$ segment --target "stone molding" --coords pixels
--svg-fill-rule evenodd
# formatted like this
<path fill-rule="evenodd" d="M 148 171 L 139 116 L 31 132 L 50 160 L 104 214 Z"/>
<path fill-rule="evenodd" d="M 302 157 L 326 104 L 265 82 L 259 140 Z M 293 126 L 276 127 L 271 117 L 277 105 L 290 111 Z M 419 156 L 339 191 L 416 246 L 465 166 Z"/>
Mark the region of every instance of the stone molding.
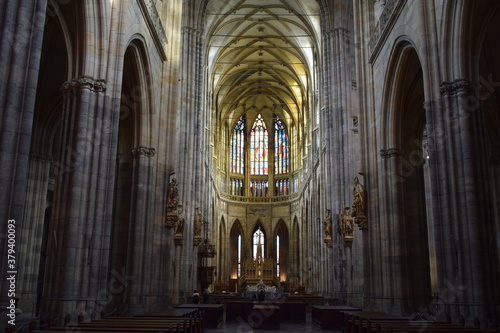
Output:
<path fill-rule="evenodd" d="M 440 86 L 440 91 L 442 95 L 455 95 L 460 92 L 464 92 L 466 93 L 470 92 L 473 88 L 471 83 L 468 81 L 464 79 L 458 79 L 453 81 L 447 82 L 443 82 Z"/>
<path fill-rule="evenodd" d="M 75 79 L 70 80 L 63 83 L 60 89 L 64 96 L 67 96 L 78 93 L 85 89 L 97 93 L 104 93 L 106 90 L 106 81 L 103 79 L 95 79 L 92 77 L 83 75 Z"/>
<path fill-rule="evenodd" d="M 398 18 L 403 8 L 406 3 L 406 0 L 387 0 L 385 4 L 384 8 L 379 20 L 371 33 L 369 40 L 368 45 L 370 52 L 370 57 L 369 62 L 372 63 L 374 62 L 380 51 L 391 30 Z"/>
<path fill-rule="evenodd" d="M 30 153 L 30 158 L 31 160 L 40 161 L 44 162 L 51 163 L 53 160 L 52 156 L 47 154 L 41 153 Z"/>
<path fill-rule="evenodd" d="M 133 148 L 131 151 L 134 157 L 135 156 L 145 156 L 149 158 L 154 157 L 156 154 L 157 153 L 155 148 L 152 148 L 143 146 L 140 146 Z"/>
<path fill-rule="evenodd" d="M 387 149 L 381 149 L 380 152 L 380 156 L 384 159 L 392 158 L 394 157 L 398 157 L 402 155 L 402 151 L 396 148 L 389 148 Z"/>
<path fill-rule="evenodd" d="M 197 37 L 201 37 L 201 33 L 196 29 L 192 27 L 188 26 L 183 26 L 181 30 L 183 34 L 187 34 L 194 35 Z"/>
<path fill-rule="evenodd" d="M 139 0 L 138 3 L 142 13 L 146 21 L 148 27 L 151 33 L 152 38 L 159 53 L 163 61 L 167 60 L 165 49 L 165 45 L 168 43 L 161 19 L 157 10 L 155 2 L 152 0 Z"/>

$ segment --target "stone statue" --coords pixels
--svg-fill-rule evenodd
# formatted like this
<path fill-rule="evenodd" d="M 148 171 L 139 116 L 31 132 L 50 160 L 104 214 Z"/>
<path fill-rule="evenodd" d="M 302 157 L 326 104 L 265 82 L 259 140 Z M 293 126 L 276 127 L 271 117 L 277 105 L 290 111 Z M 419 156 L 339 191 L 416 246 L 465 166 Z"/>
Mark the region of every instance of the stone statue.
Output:
<path fill-rule="evenodd" d="M 332 225 L 331 218 L 331 212 L 328 208 L 327 211 L 325 219 L 323 221 L 325 236 L 325 238 L 331 238 Z"/>
<path fill-rule="evenodd" d="M 194 220 L 194 235 L 197 236 L 201 236 L 202 228 L 202 223 L 203 225 L 201 214 L 201 212 L 197 209 L 196 208 L 197 214 Z"/>
<path fill-rule="evenodd" d="M 353 218 L 351 215 L 350 207 L 346 206 L 342 207 L 339 213 L 340 223 L 340 228 L 344 236 L 352 236 L 353 234 Z"/>
<path fill-rule="evenodd" d="M 352 208 L 353 206 L 353 210 L 352 215 L 355 216 L 365 216 L 366 198 L 366 193 L 364 187 L 359 181 L 358 177 L 354 177 L 354 187 L 353 192 L 354 198 Z"/>
<path fill-rule="evenodd" d="M 174 212 L 177 210 L 178 204 L 178 195 L 177 182 L 176 178 L 173 178 L 170 183 L 168 187 L 168 195 L 167 204 L 166 208 L 167 212 Z"/>
<path fill-rule="evenodd" d="M 182 235 L 184 230 L 185 220 L 183 216 L 181 215 L 179 215 L 179 217 L 173 228 L 174 228 L 174 235 Z"/>

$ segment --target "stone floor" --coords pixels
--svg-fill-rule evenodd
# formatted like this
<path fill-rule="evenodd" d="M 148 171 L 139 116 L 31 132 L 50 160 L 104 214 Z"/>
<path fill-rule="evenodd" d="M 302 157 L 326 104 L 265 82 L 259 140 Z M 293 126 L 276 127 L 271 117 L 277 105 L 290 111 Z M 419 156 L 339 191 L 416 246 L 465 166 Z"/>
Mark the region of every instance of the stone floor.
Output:
<path fill-rule="evenodd" d="M 281 323 L 281 330 L 254 330 L 246 324 L 241 324 L 234 322 L 224 323 L 217 329 L 205 329 L 204 332 L 207 333 L 268 333 L 286 332 L 295 333 L 309 333 L 332 332 L 341 332 L 340 330 L 336 331 L 322 330 L 318 327 L 309 323 Z"/>
<path fill-rule="evenodd" d="M 207 333 L 274 333 L 280 332 L 293 333 L 309 333 L 332 332 L 336 332 L 340 333 L 340 330 L 336 331 L 330 330 L 323 330 L 317 326 L 312 324 L 310 316 L 310 313 L 306 313 L 306 323 L 301 323 L 285 322 L 280 324 L 281 330 L 255 330 L 250 327 L 247 323 L 243 322 L 240 323 L 236 322 L 224 322 L 220 325 L 218 329 L 205 329 L 204 332 Z"/>

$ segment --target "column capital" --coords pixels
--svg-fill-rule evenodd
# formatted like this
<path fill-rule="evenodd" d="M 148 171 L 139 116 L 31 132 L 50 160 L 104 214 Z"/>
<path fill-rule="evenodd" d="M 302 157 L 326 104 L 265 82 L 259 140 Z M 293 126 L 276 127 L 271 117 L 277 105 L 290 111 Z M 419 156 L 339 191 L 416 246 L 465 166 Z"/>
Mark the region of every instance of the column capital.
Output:
<path fill-rule="evenodd" d="M 447 81 L 443 82 L 440 87 L 440 91 L 442 95 L 455 95 L 460 92 L 465 92 L 467 93 L 473 91 L 473 84 L 468 81 L 464 79 L 458 79 L 456 80 L 447 82 Z"/>
<path fill-rule="evenodd" d="M 84 89 L 92 91 L 97 93 L 106 91 L 106 81 L 103 79 L 95 79 L 92 77 L 83 75 L 77 78 L 69 80 L 63 83 L 60 89 L 65 96 L 75 94 L 80 92 Z"/>
<path fill-rule="evenodd" d="M 134 157 L 135 156 L 145 156 L 149 158 L 154 157 L 156 154 L 157 153 L 155 148 L 147 147 L 143 146 L 140 146 L 133 148 L 131 151 Z"/>
<path fill-rule="evenodd" d="M 50 155 L 42 153 L 36 153 L 32 152 L 31 154 L 30 152 L 30 158 L 31 160 L 40 161 L 51 163 L 53 161 L 53 157 Z"/>
<path fill-rule="evenodd" d="M 401 155 L 403 154 L 402 151 L 396 148 L 389 148 L 385 149 L 381 149 L 380 152 L 380 156 L 384 159 L 385 159 L 402 156 Z"/>

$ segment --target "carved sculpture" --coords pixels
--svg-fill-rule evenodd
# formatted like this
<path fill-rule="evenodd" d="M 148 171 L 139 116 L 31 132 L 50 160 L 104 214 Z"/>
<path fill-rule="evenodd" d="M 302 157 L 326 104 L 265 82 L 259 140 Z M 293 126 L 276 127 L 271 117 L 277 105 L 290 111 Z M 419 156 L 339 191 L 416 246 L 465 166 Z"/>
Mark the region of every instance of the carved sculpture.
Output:
<path fill-rule="evenodd" d="M 325 219 L 323 220 L 323 224 L 325 236 L 324 241 L 327 245 L 328 247 L 332 247 L 332 229 L 331 212 L 328 208 L 327 211 Z"/>
<path fill-rule="evenodd" d="M 185 220 L 183 216 L 179 213 L 178 215 L 178 219 L 174 225 L 173 227 L 174 231 L 174 235 L 180 235 L 182 236 L 184 230 Z"/>
<path fill-rule="evenodd" d="M 197 212 L 196 216 L 194 220 L 194 235 L 197 236 L 201 236 L 202 226 L 202 216 L 201 212 L 200 212 L 197 207 L 196 212 Z"/>
<path fill-rule="evenodd" d="M 173 227 L 177 224 L 179 219 L 178 210 L 178 194 L 177 181 L 174 177 L 170 183 L 168 187 L 167 198 L 166 210 L 165 227 Z"/>
<path fill-rule="evenodd" d="M 351 208 L 347 206 L 343 205 L 342 204 L 342 208 L 341 208 L 339 213 L 340 225 L 340 229 L 343 235 L 344 246 L 348 246 L 352 245 L 353 239 L 353 218 L 351 215 Z"/>
<path fill-rule="evenodd" d="M 201 213 L 197 207 L 196 210 L 196 216 L 194 220 L 194 230 L 193 243 L 196 247 L 200 245 L 202 241 L 202 237 L 201 235 L 203 222 Z"/>
<path fill-rule="evenodd" d="M 364 187 L 359 181 L 358 177 L 354 177 L 354 184 L 353 193 L 354 197 L 353 202 L 351 216 L 355 219 L 352 221 L 359 226 L 359 229 L 367 229 L 368 225 L 367 226 L 366 207 L 366 192 Z"/>
<path fill-rule="evenodd" d="M 178 193 L 177 182 L 176 178 L 173 178 L 170 183 L 168 189 L 168 197 L 167 206 L 166 208 L 167 212 L 174 212 L 177 210 L 178 202 Z"/>

